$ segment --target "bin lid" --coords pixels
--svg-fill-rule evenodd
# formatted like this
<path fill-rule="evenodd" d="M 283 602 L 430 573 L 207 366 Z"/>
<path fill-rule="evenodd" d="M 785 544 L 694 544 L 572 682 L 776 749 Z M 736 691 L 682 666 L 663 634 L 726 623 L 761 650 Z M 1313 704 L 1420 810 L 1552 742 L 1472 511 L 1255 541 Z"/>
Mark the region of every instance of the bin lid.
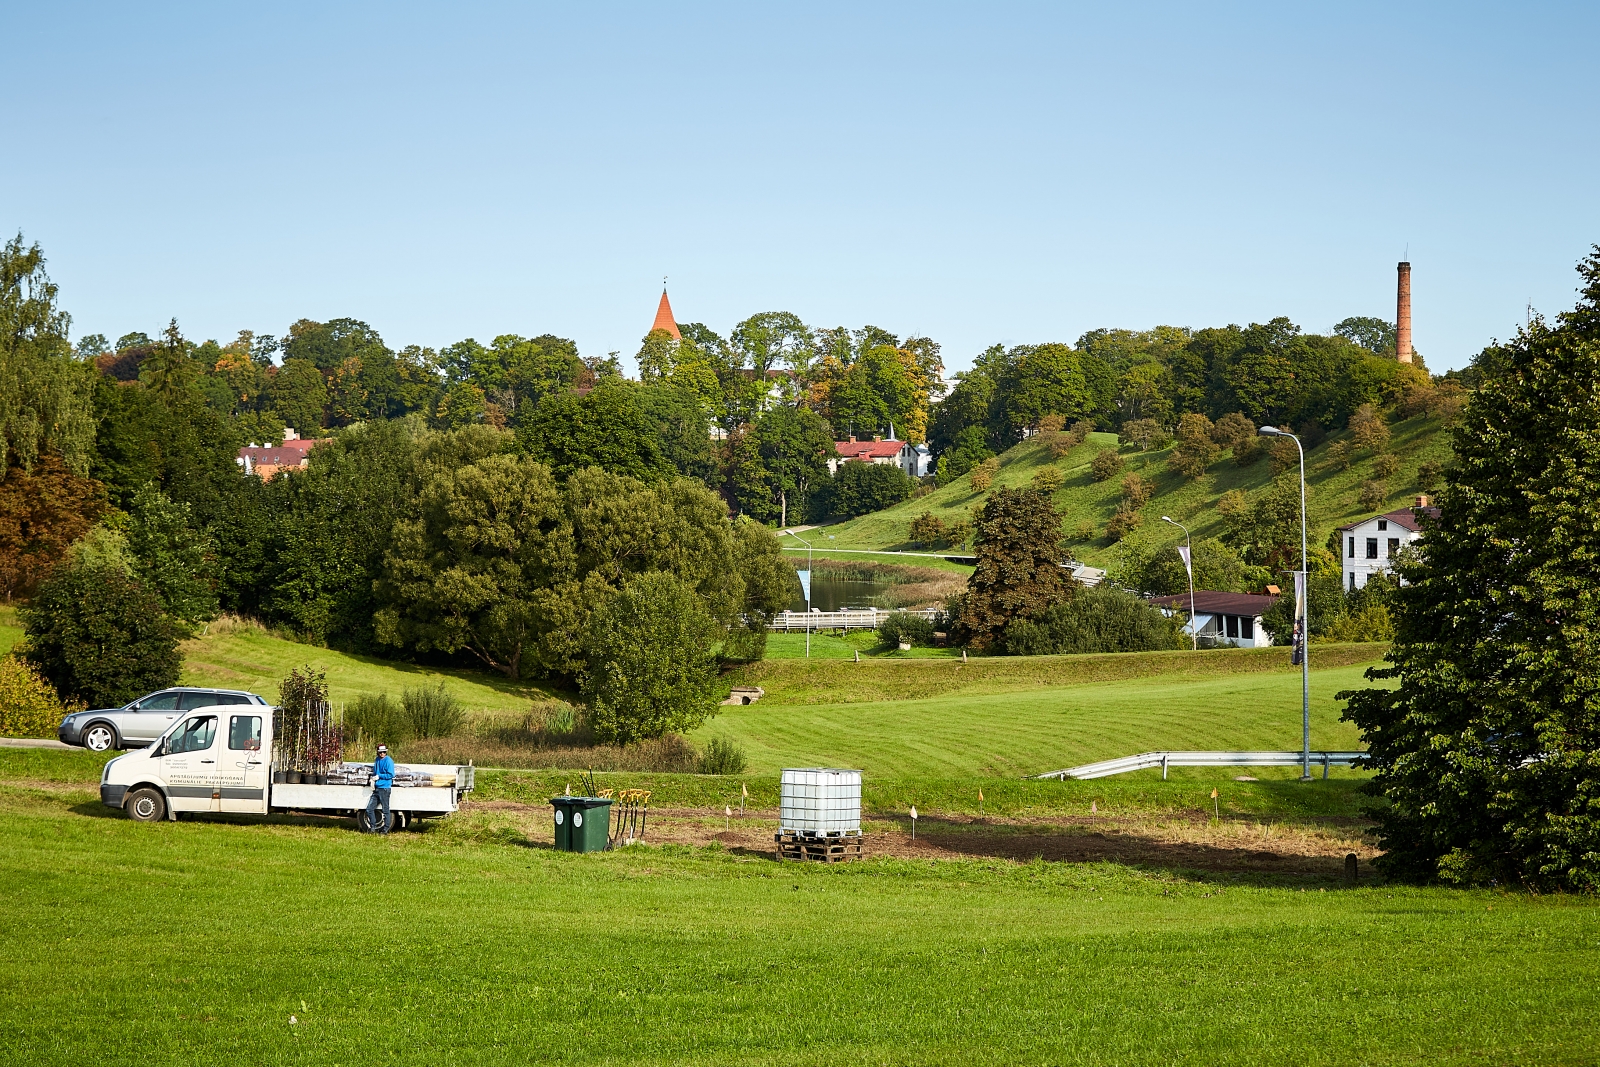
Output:
<path fill-rule="evenodd" d="M 572 795 L 550 798 L 550 804 L 558 806 L 563 806 L 591 808 L 612 805 L 613 799 L 607 798 Z"/>

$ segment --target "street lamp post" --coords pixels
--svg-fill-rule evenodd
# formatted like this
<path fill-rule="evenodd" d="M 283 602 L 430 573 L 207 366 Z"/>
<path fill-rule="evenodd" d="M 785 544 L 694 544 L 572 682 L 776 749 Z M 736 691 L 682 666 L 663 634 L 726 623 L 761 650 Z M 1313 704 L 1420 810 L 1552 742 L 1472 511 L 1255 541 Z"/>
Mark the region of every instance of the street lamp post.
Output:
<path fill-rule="evenodd" d="M 1162 521 L 1179 527 L 1185 534 L 1186 543 L 1185 548 L 1185 563 L 1188 576 L 1190 616 L 1190 626 L 1192 642 L 1192 650 L 1197 650 L 1197 627 L 1195 609 L 1192 563 L 1192 543 L 1189 529 L 1183 524 L 1163 514 Z"/>
<path fill-rule="evenodd" d="M 806 606 L 806 648 L 805 657 L 809 658 L 811 643 L 811 610 L 810 583 L 812 568 L 812 545 L 791 530 L 784 530 L 783 532 L 799 541 L 807 547 L 808 554 L 807 561 L 807 576 L 804 587 Z"/>
<path fill-rule="evenodd" d="M 1300 460 L 1300 493 L 1302 536 L 1302 564 L 1298 586 L 1300 617 L 1298 621 L 1300 630 L 1302 678 L 1303 746 L 1303 768 L 1302 781 L 1310 781 L 1309 704 L 1309 580 L 1307 538 L 1305 467 L 1303 446 L 1297 435 L 1265 424 L 1259 428 L 1259 435 L 1288 438 L 1295 441 Z"/>

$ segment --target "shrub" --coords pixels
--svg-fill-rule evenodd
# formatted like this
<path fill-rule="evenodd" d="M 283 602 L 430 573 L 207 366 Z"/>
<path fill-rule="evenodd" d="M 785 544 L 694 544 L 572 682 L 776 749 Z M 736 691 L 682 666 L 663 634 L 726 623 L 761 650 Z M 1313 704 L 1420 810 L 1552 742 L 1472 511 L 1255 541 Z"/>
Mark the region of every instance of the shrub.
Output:
<path fill-rule="evenodd" d="M 1386 479 L 1392 476 L 1398 471 L 1400 464 L 1398 458 L 1391 453 L 1386 452 L 1376 456 L 1371 467 L 1377 479 Z"/>
<path fill-rule="evenodd" d="M 704 775 L 734 775 L 744 772 L 748 763 L 744 748 L 733 742 L 714 737 L 708 740 L 697 761 L 696 773 Z"/>
<path fill-rule="evenodd" d="M 1349 441 L 1339 440 L 1330 445 L 1326 454 L 1329 466 L 1336 470 L 1347 470 L 1351 465 L 1354 451 Z"/>
<path fill-rule="evenodd" d="M 441 681 L 436 687 L 418 687 L 404 689 L 401 700 L 404 720 L 412 736 L 418 739 L 449 737 L 459 729 L 465 720 L 465 712 L 457 699 L 446 690 Z"/>
<path fill-rule="evenodd" d="M 1124 423 L 1119 432 L 1119 442 L 1133 445 L 1141 452 L 1148 451 L 1153 448 L 1162 447 L 1168 436 L 1165 430 L 1157 420 L 1145 418 Z"/>
<path fill-rule="evenodd" d="M 1073 600 L 1052 606 L 1034 618 L 1012 620 L 1004 634 L 1004 649 L 1010 655 L 1029 655 L 1148 651 L 1180 648 L 1181 622 L 1131 594 L 1105 584 L 1080 591 Z"/>
<path fill-rule="evenodd" d="M 27 636 L 26 658 L 66 699 L 79 700 L 91 707 L 116 707 L 150 691 L 176 684 L 181 666 L 177 627 L 155 594 L 115 565 L 74 565 L 58 571 L 46 581 L 34 603 L 20 612 Z"/>
<path fill-rule="evenodd" d="M 695 729 L 716 711 L 713 647 L 719 633 L 696 590 L 668 572 L 651 571 L 636 577 L 622 590 L 614 594 L 593 614 L 586 636 L 587 667 L 582 681 L 593 727 L 601 741 L 623 743 L 660 737 L 669 732 Z"/>
<path fill-rule="evenodd" d="M 911 521 L 908 532 L 908 539 L 914 544 L 924 547 L 936 547 L 945 541 L 947 530 L 945 523 L 930 512 L 925 512 Z"/>
<path fill-rule="evenodd" d="M 1074 422 L 1068 431 L 1078 444 L 1086 441 L 1090 433 L 1095 431 L 1095 423 L 1086 419 L 1081 419 Z"/>
<path fill-rule="evenodd" d="M 971 483 L 974 489 L 979 492 L 986 492 L 991 488 L 999 465 L 997 458 L 991 457 L 978 464 L 971 472 Z"/>
<path fill-rule="evenodd" d="M 1391 436 L 1388 426 L 1381 413 L 1372 404 L 1362 404 L 1348 421 L 1355 443 L 1358 448 L 1376 452 L 1387 447 Z"/>
<path fill-rule="evenodd" d="M 1134 530 L 1142 526 L 1142 515 L 1137 509 L 1129 507 L 1125 500 L 1117 509 L 1107 524 L 1105 530 L 1107 538 L 1114 542 L 1121 540 Z"/>
<path fill-rule="evenodd" d="M 1047 466 L 1037 470 L 1033 476 L 1032 481 L 1033 488 L 1049 493 L 1053 493 L 1060 489 L 1063 482 L 1063 475 L 1059 468 Z"/>
<path fill-rule="evenodd" d="M 1258 462 L 1266 452 L 1264 440 L 1259 437 L 1251 437 L 1236 442 L 1231 450 L 1235 464 L 1240 467 L 1246 467 Z"/>
<path fill-rule="evenodd" d="M 1153 482 L 1145 478 L 1137 472 L 1131 472 L 1123 479 L 1121 487 L 1123 501 L 1126 506 L 1133 509 L 1142 508 L 1153 496 L 1155 487 Z"/>
<path fill-rule="evenodd" d="M 1359 506 L 1366 511 L 1377 511 L 1386 502 L 1388 494 L 1385 483 L 1378 480 L 1369 480 L 1362 483 L 1358 499 Z"/>
<path fill-rule="evenodd" d="M 1285 438 L 1274 439 L 1268 449 L 1271 474 L 1274 478 L 1288 471 L 1297 470 L 1300 462 L 1300 450 L 1293 440 Z"/>
<path fill-rule="evenodd" d="M 363 694 L 346 708 L 344 717 L 347 739 L 354 742 L 358 731 L 367 741 L 394 744 L 411 739 L 412 734 L 409 722 L 402 706 L 385 694 Z"/>
<path fill-rule="evenodd" d="M 1365 642 L 1392 641 L 1395 635 L 1395 627 L 1389 611 L 1383 603 L 1373 602 L 1356 611 L 1339 616 L 1324 628 L 1321 635 L 1323 639 L 1335 642 Z"/>
<path fill-rule="evenodd" d="M 1084 519 L 1080 521 L 1074 528 L 1071 534 L 1073 540 L 1079 542 L 1086 542 L 1094 540 L 1098 533 L 1097 525 L 1091 520 Z"/>
<path fill-rule="evenodd" d="M 880 645 L 887 648 L 893 648 L 902 643 L 907 643 L 917 646 L 931 646 L 934 641 L 935 626 L 931 620 L 903 612 L 894 612 L 881 620 L 877 632 Z"/>
<path fill-rule="evenodd" d="M 1041 417 L 1038 423 L 1038 429 L 1041 434 L 1061 432 L 1065 426 L 1065 417 L 1059 414 L 1051 414 Z"/>
<path fill-rule="evenodd" d="M 1090 464 L 1093 480 L 1097 482 L 1104 482 L 1116 476 L 1123 468 L 1123 459 L 1116 450 L 1107 448 L 1098 452 Z"/>
<path fill-rule="evenodd" d="M 36 669 L 11 654 L 0 659 L 0 737 L 53 738 L 62 719 L 78 706 L 68 708 L 62 704 L 53 688 Z"/>
<path fill-rule="evenodd" d="M 1441 463 L 1429 461 L 1420 465 L 1417 474 L 1418 487 L 1425 491 L 1430 491 L 1436 488 L 1442 480 L 1444 467 Z"/>
<path fill-rule="evenodd" d="M 1225 415 L 1215 423 L 1212 429 L 1212 438 L 1220 447 L 1236 450 L 1245 445 L 1254 443 L 1257 439 L 1257 427 L 1253 421 L 1241 413 L 1233 412 Z"/>
<path fill-rule="evenodd" d="M 1216 458 L 1216 446 L 1212 439 L 1213 424 L 1205 415 L 1190 412 L 1182 416 L 1177 433 L 1178 443 L 1168 461 L 1168 468 L 1188 478 L 1197 478 L 1204 474 L 1206 467 Z"/>
<path fill-rule="evenodd" d="M 829 488 L 829 499 L 832 513 L 841 517 L 853 517 L 884 509 L 909 499 L 915 488 L 915 481 L 897 465 L 869 463 L 852 460 L 841 465 Z"/>
<path fill-rule="evenodd" d="M 1081 442 L 1070 434 L 1064 432 L 1050 435 L 1046 442 L 1052 459 L 1060 459 L 1072 452 Z"/>

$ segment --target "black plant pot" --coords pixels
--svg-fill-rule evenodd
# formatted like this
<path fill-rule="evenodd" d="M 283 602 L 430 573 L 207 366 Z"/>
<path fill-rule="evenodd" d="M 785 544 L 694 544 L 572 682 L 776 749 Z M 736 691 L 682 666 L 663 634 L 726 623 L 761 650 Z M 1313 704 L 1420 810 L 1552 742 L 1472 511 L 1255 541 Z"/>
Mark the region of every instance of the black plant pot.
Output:
<path fill-rule="evenodd" d="M 274 784 L 284 784 L 286 780 L 286 772 L 280 770 L 273 772 L 273 780 Z"/>
<path fill-rule="evenodd" d="M 285 777 L 286 784 L 301 784 L 302 780 L 302 776 L 301 772 L 295 771 L 287 771 Z"/>

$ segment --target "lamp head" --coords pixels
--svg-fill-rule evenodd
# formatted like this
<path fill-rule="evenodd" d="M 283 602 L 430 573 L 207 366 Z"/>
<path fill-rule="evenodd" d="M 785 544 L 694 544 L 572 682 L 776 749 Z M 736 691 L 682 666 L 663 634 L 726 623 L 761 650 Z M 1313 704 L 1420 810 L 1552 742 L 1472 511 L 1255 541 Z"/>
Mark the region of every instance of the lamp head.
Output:
<path fill-rule="evenodd" d="M 1264 425 L 1258 428 L 1258 435 L 1273 437 L 1281 437 L 1292 436 L 1277 428 L 1269 425 Z"/>
<path fill-rule="evenodd" d="M 1162 521 L 1176 525 L 1179 525 L 1169 516 L 1164 515 L 1160 517 Z"/>

